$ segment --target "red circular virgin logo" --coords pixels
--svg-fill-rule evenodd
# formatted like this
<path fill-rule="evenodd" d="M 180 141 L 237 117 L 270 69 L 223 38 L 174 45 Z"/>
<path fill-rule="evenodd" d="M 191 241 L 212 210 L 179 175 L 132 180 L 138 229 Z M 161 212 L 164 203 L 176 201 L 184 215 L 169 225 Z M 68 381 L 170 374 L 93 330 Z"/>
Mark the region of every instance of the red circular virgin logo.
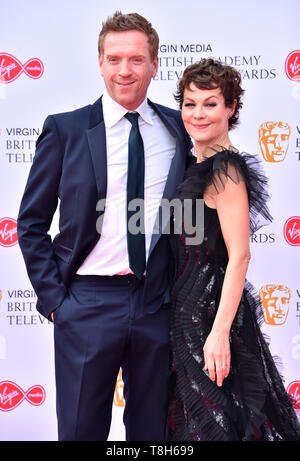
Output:
<path fill-rule="evenodd" d="M 285 70 L 287 77 L 291 80 L 296 81 L 300 81 L 300 50 L 295 50 L 290 53 L 287 57 L 285 63 Z"/>
<path fill-rule="evenodd" d="M 294 381 L 290 383 L 287 389 L 287 393 L 291 396 L 293 406 L 296 411 L 300 411 L 300 381 Z"/>
<path fill-rule="evenodd" d="M 43 74 L 44 70 L 44 66 L 42 62 L 39 58 L 32 58 L 27 61 L 23 64 L 15 57 L 8 53 L 2 52 L 0 55 L 0 83 L 6 84 L 12 82 L 18 78 L 23 72 L 29 77 L 33 79 L 39 79 Z"/>
<path fill-rule="evenodd" d="M 17 221 L 13 219 L 8 217 L 5 217 L 0 219 L 0 245 L 4 247 L 9 247 L 14 245 L 18 242 L 17 231 Z"/>
<path fill-rule="evenodd" d="M 298 216 L 295 216 L 291 217 L 285 222 L 284 227 L 284 235 L 285 239 L 289 245 L 294 246 L 299 246 L 300 244 L 300 217 Z"/>
<path fill-rule="evenodd" d="M 10 381 L 2 381 L 0 384 L 0 411 L 10 411 L 14 409 L 21 404 L 23 400 L 27 400 L 31 405 L 38 406 L 44 403 L 45 399 L 45 391 L 43 387 L 39 385 L 35 385 L 31 387 L 25 392 L 22 389 L 22 388 L 15 383 Z"/>

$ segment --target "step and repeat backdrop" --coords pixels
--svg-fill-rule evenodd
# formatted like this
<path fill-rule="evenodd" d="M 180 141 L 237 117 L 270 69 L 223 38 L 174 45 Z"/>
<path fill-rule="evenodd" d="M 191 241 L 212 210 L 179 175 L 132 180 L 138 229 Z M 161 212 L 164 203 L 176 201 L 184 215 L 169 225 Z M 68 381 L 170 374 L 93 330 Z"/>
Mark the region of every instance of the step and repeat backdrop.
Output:
<path fill-rule="evenodd" d="M 88 0 L 84 2 L 68 0 L 55 0 L 49 2 L 15 0 L 1 5 L 0 50 L 0 355 L 0 440 L 17 441 L 57 440 L 53 348 L 53 325 L 36 311 L 36 295 L 29 281 L 18 244 L 16 221 L 20 202 L 35 151 L 35 143 L 47 114 L 68 111 L 93 102 L 102 94 L 104 88 L 97 61 L 97 41 L 102 21 L 116 10 L 140 13 L 150 20 L 160 35 L 159 69 L 148 94 L 154 101 L 177 108 L 173 96 L 177 82 L 186 66 L 204 57 L 218 58 L 240 70 L 246 92 L 239 126 L 231 134 L 232 143 L 242 151 L 259 155 L 270 182 L 270 207 L 274 220 L 272 224 L 259 230 L 251 239 L 251 260 L 248 279 L 259 291 L 264 318 L 262 330 L 269 337 L 271 353 L 278 358 L 278 366 L 287 390 L 295 399 L 295 410 L 300 418 L 300 210 L 299 204 L 300 156 L 300 55 L 299 26 L 300 2 L 296 0 L 215 1 L 212 9 L 209 2 L 170 0 L 148 2 L 135 0 Z M 124 407 L 122 376 L 120 372 L 116 385 L 110 440 L 125 440 L 122 418 Z M 49 232 L 54 236 L 57 231 L 57 215 Z"/>

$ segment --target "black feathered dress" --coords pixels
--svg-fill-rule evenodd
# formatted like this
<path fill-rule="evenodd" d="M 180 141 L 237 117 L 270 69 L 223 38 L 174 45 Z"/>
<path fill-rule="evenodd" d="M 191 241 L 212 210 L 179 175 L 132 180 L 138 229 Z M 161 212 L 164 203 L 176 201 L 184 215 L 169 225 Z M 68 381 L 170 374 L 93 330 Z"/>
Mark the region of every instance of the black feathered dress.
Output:
<path fill-rule="evenodd" d="M 231 365 L 230 374 L 219 388 L 209 377 L 208 372 L 204 369 L 203 346 L 212 327 L 219 303 L 228 257 L 216 210 L 204 205 L 204 240 L 199 244 L 188 244 L 184 231 L 171 235 L 171 242 L 175 263 L 175 275 L 172 293 L 171 341 L 172 359 L 170 378 L 170 396 L 168 410 L 167 441 L 283 441 L 300 440 L 300 427 L 293 407 L 260 328 L 262 316 L 258 295 L 247 280 L 237 312 L 230 331 Z M 255 232 L 260 226 L 272 220 L 266 205 L 268 197 L 266 190 L 267 181 L 261 170 L 260 161 L 256 156 L 241 154 L 232 149 L 219 149 L 200 163 L 194 163 L 187 170 L 185 179 L 178 189 L 176 196 L 182 203 L 186 199 L 201 199 L 208 187 L 211 194 L 223 192 L 228 181 L 245 181 L 248 194 L 251 232 Z"/>

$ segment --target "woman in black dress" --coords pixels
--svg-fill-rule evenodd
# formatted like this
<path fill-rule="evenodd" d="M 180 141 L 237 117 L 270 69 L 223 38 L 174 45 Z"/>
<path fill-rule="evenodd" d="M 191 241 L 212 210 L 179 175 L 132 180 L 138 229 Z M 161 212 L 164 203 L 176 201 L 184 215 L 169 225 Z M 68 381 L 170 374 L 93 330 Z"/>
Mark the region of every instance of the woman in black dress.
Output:
<path fill-rule="evenodd" d="M 267 206 L 266 179 L 261 171 L 259 159 L 254 156 L 240 153 L 231 146 L 228 131 L 237 124 L 242 94 L 240 74 L 234 69 L 210 58 L 188 67 L 179 83 L 176 98 L 179 102 L 185 127 L 194 141 L 196 154 L 195 163 L 188 168 L 185 179 L 178 189 L 176 197 L 184 204 L 185 199 L 204 199 L 204 238 L 201 244 L 194 244 L 183 231 L 179 234 L 174 233 L 171 239 L 175 262 L 175 276 L 172 294 L 173 302 L 171 330 L 172 359 L 170 400 L 168 411 L 168 440 L 185 441 L 215 441 L 300 440 L 300 427 L 292 405 L 259 327 L 262 317 L 257 294 L 246 279 L 247 268 L 250 259 L 249 236 L 258 229 L 259 223 L 263 219 L 264 223 L 272 221 Z"/>

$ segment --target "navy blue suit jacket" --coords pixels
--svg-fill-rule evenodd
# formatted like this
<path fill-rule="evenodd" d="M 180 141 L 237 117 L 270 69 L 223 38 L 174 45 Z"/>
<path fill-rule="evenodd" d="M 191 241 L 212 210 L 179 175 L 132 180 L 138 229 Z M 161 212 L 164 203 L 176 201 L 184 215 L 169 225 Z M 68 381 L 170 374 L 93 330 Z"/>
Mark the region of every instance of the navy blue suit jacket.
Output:
<path fill-rule="evenodd" d="M 93 104 L 70 112 L 48 116 L 36 145 L 36 152 L 20 207 L 18 219 L 18 239 L 25 262 L 29 278 L 37 295 L 37 310 L 49 319 L 51 312 L 60 306 L 66 294 L 70 281 L 84 260 L 101 237 L 96 228 L 96 223 L 100 213 L 96 208 L 97 202 L 106 197 L 107 175 L 106 140 L 102 108 L 102 97 Z M 147 262 L 144 297 L 145 306 L 148 312 L 154 312 L 163 304 L 169 301 L 169 244 L 167 235 L 158 233 L 152 235 L 149 257 Z M 174 110 L 148 101 L 159 116 L 171 134 L 176 140 L 176 152 L 172 161 L 164 191 L 163 197 L 171 200 L 177 186 L 182 179 L 189 156 L 190 139 L 184 129 L 179 111 Z M 48 231 L 59 202 L 59 232 L 52 241 Z"/>

